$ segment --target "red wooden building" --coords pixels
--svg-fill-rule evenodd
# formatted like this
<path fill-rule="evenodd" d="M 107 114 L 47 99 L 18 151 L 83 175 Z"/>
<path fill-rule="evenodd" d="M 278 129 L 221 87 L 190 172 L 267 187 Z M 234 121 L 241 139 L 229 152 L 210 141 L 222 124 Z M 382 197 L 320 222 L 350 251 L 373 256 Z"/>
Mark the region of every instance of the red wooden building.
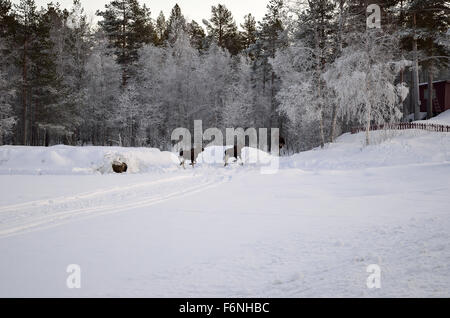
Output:
<path fill-rule="evenodd" d="M 433 83 L 433 111 L 434 115 L 438 114 L 447 110 L 450 109 L 450 80 L 444 80 L 442 81 L 437 81 Z M 421 112 L 427 112 L 428 98 L 428 83 L 424 83 L 419 86 L 420 90 Z"/>

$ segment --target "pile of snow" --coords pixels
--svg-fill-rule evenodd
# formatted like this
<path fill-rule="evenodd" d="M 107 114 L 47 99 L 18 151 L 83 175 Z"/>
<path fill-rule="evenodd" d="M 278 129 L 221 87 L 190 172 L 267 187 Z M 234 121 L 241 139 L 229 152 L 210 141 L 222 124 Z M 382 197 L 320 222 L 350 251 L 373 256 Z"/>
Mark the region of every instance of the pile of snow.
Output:
<path fill-rule="evenodd" d="M 115 161 L 125 162 L 128 166 L 128 173 L 143 173 L 158 170 L 173 168 L 175 163 L 178 159 L 172 154 L 168 152 L 162 152 L 158 149 L 142 148 L 98 147 L 73 147 L 58 145 L 60 146 L 48 147 L 0 146 L 0 174 L 89 174 L 102 173 L 100 174 L 112 173 L 112 163 Z"/>
<path fill-rule="evenodd" d="M 400 131 L 391 130 L 387 131 L 374 131 L 370 133 L 372 145 L 365 146 L 365 133 L 351 134 L 345 134 L 338 138 L 336 142 L 332 144 L 328 144 L 325 149 L 317 149 L 300 153 L 288 158 L 282 158 L 281 165 L 284 168 L 295 168 L 305 170 L 348 170 L 361 168 L 395 166 L 399 166 L 413 164 L 421 164 L 446 163 L 450 162 L 450 133 L 431 132 L 419 130 L 406 130 Z"/>

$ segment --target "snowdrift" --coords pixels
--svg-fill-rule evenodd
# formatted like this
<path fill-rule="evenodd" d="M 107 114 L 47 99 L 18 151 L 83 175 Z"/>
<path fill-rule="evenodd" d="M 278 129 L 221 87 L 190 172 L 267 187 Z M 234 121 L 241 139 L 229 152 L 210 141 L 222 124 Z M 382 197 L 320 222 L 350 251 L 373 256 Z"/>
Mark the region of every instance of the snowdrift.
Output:
<path fill-rule="evenodd" d="M 20 174 L 27 175 L 52 174 L 56 175 L 77 174 L 108 174 L 113 173 L 112 166 L 113 161 L 126 162 L 128 169 L 127 173 L 145 173 L 158 171 L 162 172 L 175 169 L 180 169 L 178 154 L 169 152 L 162 152 L 158 149 L 150 148 L 91 147 L 74 147 L 59 145 L 60 146 L 46 147 L 0 146 L 0 174 Z M 208 147 L 199 157 L 197 161 L 199 166 L 223 167 L 223 161 L 224 151 L 229 147 Z M 246 166 L 257 166 L 269 163 L 271 156 L 265 152 L 245 147 L 242 151 L 242 160 Z M 229 162 L 233 162 L 233 157 Z"/>
<path fill-rule="evenodd" d="M 6 146 L 0 147 L 0 174 L 93 174 L 97 173 L 101 174 L 112 173 L 112 163 L 116 160 L 123 160 L 128 164 L 128 173 L 142 173 L 173 168 L 178 157 L 168 152 L 162 152 L 158 149 L 142 148 L 98 147 L 72 147 L 59 145 L 52 147 L 38 147 Z"/>

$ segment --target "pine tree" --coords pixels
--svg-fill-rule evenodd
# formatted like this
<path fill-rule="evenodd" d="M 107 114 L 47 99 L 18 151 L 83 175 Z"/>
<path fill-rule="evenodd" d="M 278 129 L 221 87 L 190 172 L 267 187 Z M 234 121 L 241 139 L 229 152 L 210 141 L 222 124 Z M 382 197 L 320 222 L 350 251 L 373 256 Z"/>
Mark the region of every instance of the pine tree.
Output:
<path fill-rule="evenodd" d="M 243 30 L 241 33 L 242 44 L 244 49 L 248 51 L 252 45 L 254 45 L 257 39 L 257 30 L 256 21 L 252 14 L 249 14 L 244 17 L 244 23 L 240 25 Z"/>
<path fill-rule="evenodd" d="M 83 119 L 82 115 L 84 109 L 89 106 L 87 93 L 88 89 L 87 84 L 88 82 L 86 69 L 88 60 L 91 53 L 91 48 L 93 44 L 90 38 L 90 27 L 83 9 L 79 0 L 75 0 L 71 11 L 62 17 L 64 28 L 62 28 L 63 32 L 56 32 L 59 36 L 57 40 L 58 42 L 62 41 L 62 49 L 58 54 L 62 57 L 58 59 L 58 76 L 61 80 L 61 87 L 59 97 L 58 107 L 64 108 L 64 115 L 61 119 L 67 131 L 72 132 L 72 143 L 79 141 L 81 132 L 79 128 L 82 124 Z"/>
<path fill-rule="evenodd" d="M 31 100 L 32 100 L 31 95 L 30 71 L 33 67 L 31 59 L 31 55 L 36 44 L 36 31 L 38 23 L 38 14 L 36 11 L 36 6 L 34 0 L 21 0 L 19 4 L 15 6 L 15 10 L 18 23 L 18 26 L 14 37 L 17 45 L 17 55 L 16 63 L 22 72 L 21 81 L 21 99 L 22 103 L 21 108 L 21 120 L 20 125 L 22 129 L 21 135 L 22 145 L 29 145 L 29 132 L 30 116 L 29 112 Z"/>
<path fill-rule="evenodd" d="M 150 12 L 145 6 L 141 7 L 137 0 L 115 0 L 104 6 L 106 11 L 97 11 L 97 15 L 103 18 L 99 25 L 108 37 L 110 42 L 110 47 L 115 49 L 115 54 L 119 63 L 122 67 L 122 81 L 124 87 L 131 76 L 134 70 L 133 65 L 138 59 L 138 52 L 144 43 L 151 43 L 156 39 L 150 17 Z"/>
<path fill-rule="evenodd" d="M 194 20 L 193 21 L 187 24 L 187 32 L 189 35 L 191 43 L 191 45 L 201 51 L 205 49 L 206 43 L 205 44 L 206 36 L 204 29 Z"/>
<path fill-rule="evenodd" d="M 225 48 L 233 55 L 239 53 L 241 49 L 239 35 L 236 24 L 234 20 L 231 12 L 223 5 L 220 4 L 216 6 L 212 6 L 211 13 L 211 17 L 209 21 L 203 20 L 204 24 L 206 25 L 209 37 L 221 48 Z"/>
<path fill-rule="evenodd" d="M 10 36 L 13 31 L 15 26 L 16 26 L 14 14 L 12 10 L 12 5 L 10 0 L 0 0 L 0 37 L 4 42 L 8 36 Z M 5 46 L 3 49 L 7 49 Z"/>
<path fill-rule="evenodd" d="M 62 76 L 63 70 L 58 69 L 64 56 L 64 17 L 68 12 L 62 12 L 58 6 L 54 6 L 49 4 L 47 8 L 39 13 L 38 24 L 36 30 L 36 40 L 35 49 L 31 57 L 33 63 L 33 67 L 30 73 L 31 77 L 32 89 L 30 93 L 30 145 L 40 145 L 43 138 L 46 145 L 49 143 L 48 138 L 53 137 L 57 143 L 69 143 L 67 137 L 71 134 L 66 125 L 70 120 L 65 117 L 67 110 L 61 107 L 60 102 L 62 97 Z M 41 138 L 41 130 L 45 131 L 45 137 Z"/>

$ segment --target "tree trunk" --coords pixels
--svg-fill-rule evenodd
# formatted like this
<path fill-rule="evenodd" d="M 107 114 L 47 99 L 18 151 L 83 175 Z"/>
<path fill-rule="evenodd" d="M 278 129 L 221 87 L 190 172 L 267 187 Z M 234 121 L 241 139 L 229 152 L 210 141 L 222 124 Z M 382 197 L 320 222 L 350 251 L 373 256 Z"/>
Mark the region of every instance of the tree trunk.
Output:
<path fill-rule="evenodd" d="M 318 67 L 319 68 L 318 77 L 318 86 L 319 110 L 319 124 L 321 143 L 321 148 L 324 148 L 325 143 L 324 126 L 323 106 L 321 99 L 322 97 L 322 89 L 321 85 L 322 85 L 320 77 L 321 72 L 320 71 L 320 63 Z"/>
<path fill-rule="evenodd" d="M 336 102 L 333 106 L 332 113 L 331 131 L 330 134 L 330 142 L 332 142 L 332 144 L 335 140 L 336 131 L 337 119 L 337 106 Z"/>
<path fill-rule="evenodd" d="M 340 55 L 342 51 L 343 47 L 342 38 L 343 40 L 343 36 L 344 12 L 344 1 L 346 0 L 340 0 L 339 5 L 339 20 L 338 41 L 338 54 Z M 331 127 L 330 136 L 330 142 L 334 143 L 335 139 L 336 130 L 338 111 L 338 105 L 339 104 L 335 103 L 333 104 L 332 113 Z"/>
<path fill-rule="evenodd" d="M 321 53 L 319 34 L 317 30 L 315 31 L 316 43 L 315 51 L 316 57 L 317 86 L 318 108 L 317 106 L 319 113 L 319 122 L 320 138 L 321 148 L 324 148 L 325 143 L 324 130 L 323 107 L 322 102 L 322 86 L 321 88 L 322 83 L 321 79 L 322 69 L 322 51 Z"/>
<path fill-rule="evenodd" d="M 419 69 L 418 60 L 418 55 L 417 40 L 416 35 L 414 30 L 413 46 L 414 60 L 413 69 L 414 99 L 413 103 L 414 107 L 414 116 L 415 120 L 420 120 L 420 103 L 419 82 L 419 74 L 418 67 Z M 416 25 L 416 16 L 415 12 L 413 16 L 414 29 L 415 31 Z"/>
<path fill-rule="evenodd" d="M 324 128 L 323 111 L 321 111 L 320 120 L 319 119 L 320 130 L 321 144 L 321 148 L 324 148 L 325 142 Z"/>
<path fill-rule="evenodd" d="M 405 100 L 404 102 L 403 100 L 403 122 L 407 122 L 407 117 L 409 114 L 408 105 Z M 400 72 L 400 82 L 403 83 L 404 83 L 404 70 L 403 68 Z"/>
<path fill-rule="evenodd" d="M 367 101 L 366 105 L 367 111 L 367 116 L 366 121 L 367 119 L 366 128 L 366 145 L 367 147 L 370 143 L 370 134 L 371 116 L 371 106 Z"/>
<path fill-rule="evenodd" d="M 427 113 L 427 118 L 429 119 L 433 117 L 433 89 L 434 91 L 433 83 L 433 79 L 432 64 L 431 64 L 428 71 L 428 94 Z"/>
<path fill-rule="evenodd" d="M 23 145 L 27 145 L 27 133 L 28 135 L 27 128 L 27 40 L 26 38 L 24 42 L 23 63 L 22 85 L 22 89 L 23 115 Z"/>

